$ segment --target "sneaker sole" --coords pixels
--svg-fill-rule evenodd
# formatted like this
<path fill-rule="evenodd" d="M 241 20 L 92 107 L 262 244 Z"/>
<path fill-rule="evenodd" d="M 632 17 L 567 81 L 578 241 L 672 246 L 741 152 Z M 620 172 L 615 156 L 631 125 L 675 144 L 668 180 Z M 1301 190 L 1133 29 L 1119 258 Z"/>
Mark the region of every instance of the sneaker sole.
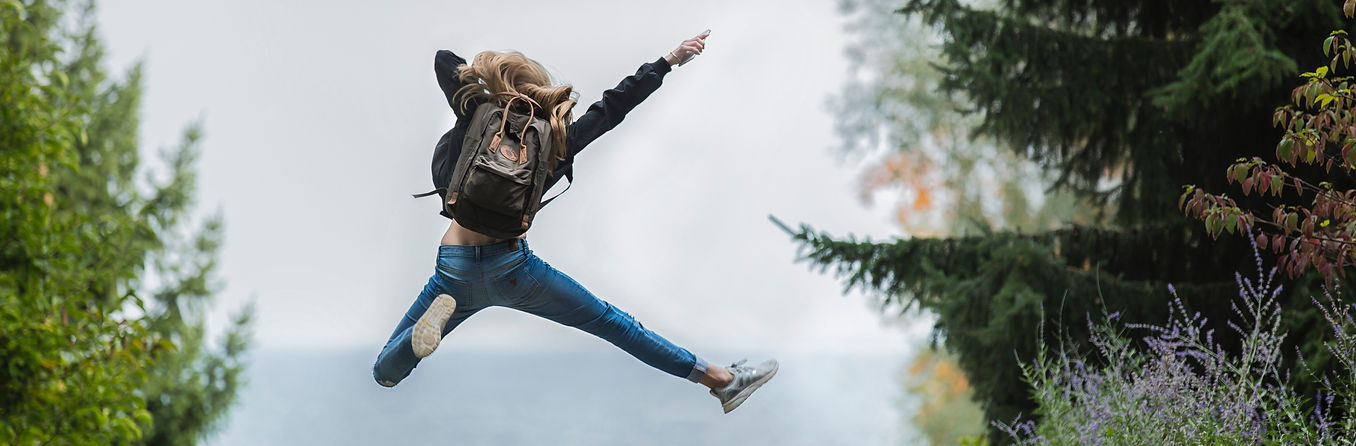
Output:
<path fill-rule="evenodd" d="M 767 375 L 757 380 L 741 391 L 728 401 L 722 404 L 725 413 L 729 413 L 741 405 L 751 394 L 774 376 L 775 376 L 780 367 L 778 362 Z"/>
<path fill-rule="evenodd" d="M 440 294 L 418 320 L 414 326 L 411 341 L 414 353 L 417 358 L 423 358 L 429 356 L 438 346 L 442 337 L 442 329 L 456 308 L 456 300 L 446 294 Z"/>

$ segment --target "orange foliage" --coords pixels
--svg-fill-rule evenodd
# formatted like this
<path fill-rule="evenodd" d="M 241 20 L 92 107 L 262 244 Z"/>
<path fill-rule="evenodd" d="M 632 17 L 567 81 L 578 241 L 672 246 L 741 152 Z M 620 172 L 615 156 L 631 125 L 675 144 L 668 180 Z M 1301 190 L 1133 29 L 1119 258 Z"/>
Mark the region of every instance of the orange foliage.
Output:
<path fill-rule="evenodd" d="M 933 444 L 955 444 L 957 439 L 968 436 L 983 435 L 985 425 L 982 413 L 977 404 L 972 401 L 973 392 L 968 379 L 953 358 L 944 352 L 928 349 L 919 353 L 910 363 L 903 378 L 907 391 L 922 400 L 911 420 Z"/>

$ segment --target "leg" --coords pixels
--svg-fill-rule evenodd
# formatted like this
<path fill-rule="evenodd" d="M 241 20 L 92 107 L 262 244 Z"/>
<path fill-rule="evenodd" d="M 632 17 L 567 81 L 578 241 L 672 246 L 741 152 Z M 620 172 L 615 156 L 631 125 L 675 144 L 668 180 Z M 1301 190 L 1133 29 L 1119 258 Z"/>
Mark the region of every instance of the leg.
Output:
<path fill-rule="evenodd" d="M 595 296 L 568 276 L 549 266 L 534 255 L 530 255 L 523 266 L 494 281 L 492 291 L 504 301 L 504 305 L 582 330 L 610 342 L 648 365 L 672 375 L 699 383 L 708 373 L 707 362 L 644 327 L 630 315 Z"/>
<path fill-rule="evenodd" d="M 439 277 L 436 271 L 398 324 L 379 355 L 373 367 L 373 376 L 378 383 L 386 387 L 392 387 L 409 375 L 420 361 L 420 357 L 416 355 L 412 343 L 412 338 L 416 323 L 439 294 L 448 294 L 458 302 L 456 309 L 442 329 L 443 336 L 477 311 L 477 307 L 472 305 L 469 287 Z"/>

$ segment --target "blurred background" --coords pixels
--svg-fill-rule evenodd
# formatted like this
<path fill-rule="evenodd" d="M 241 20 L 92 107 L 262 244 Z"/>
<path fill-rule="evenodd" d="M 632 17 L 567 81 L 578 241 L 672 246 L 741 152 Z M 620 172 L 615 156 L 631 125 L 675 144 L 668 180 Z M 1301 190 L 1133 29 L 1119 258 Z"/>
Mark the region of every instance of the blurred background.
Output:
<path fill-rule="evenodd" d="M 0 0 L 0 278 L 0 441 L 21 444 L 354 444 L 414 442 L 469 444 L 977 444 L 1032 440 L 1082 444 L 1100 436 L 1164 438 L 1303 438 L 1326 445 L 1333 413 L 1356 425 L 1348 405 L 1325 414 L 1307 395 L 1352 394 L 1323 377 L 1353 363 L 1350 306 L 1313 304 L 1343 270 L 1356 229 L 1351 202 L 1333 203 L 1324 189 L 1354 189 L 1346 152 L 1327 153 L 1317 130 L 1340 142 L 1355 99 L 1339 85 L 1356 50 L 1343 31 L 1356 0 L 1143 1 L 985 0 L 770 1 L 437 3 Z M 737 412 L 725 416 L 702 388 L 650 369 L 597 338 L 513 311 L 492 308 L 467 321 L 397 389 L 375 386 L 369 367 L 392 329 L 433 271 L 437 240 L 447 224 L 436 200 L 409 198 L 430 188 L 430 150 L 454 121 L 431 71 L 435 51 L 520 50 L 580 93 L 580 113 L 606 89 L 704 29 L 712 29 L 705 54 L 669 74 L 659 90 L 576 159 L 577 185 L 539 217 L 529 239 L 537 254 L 662 335 L 717 364 L 777 357 L 781 375 Z M 1278 407 L 1314 415 L 1297 425 L 1216 379 L 1211 386 L 1164 394 L 1153 381 L 1121 380 L 1118 367 L 1099 368 L 1092 321 L 1176 327 L 1167 306 L 1213 322 L 1210 354 L 1263 344 L 1276 347 L 1263 370 L 1287 392 L 1256 388 Z M 1289 273 L 1275 280 L 1275 346 L 1234 335 L 1240 274 L 1262 278 L 1274 257 Z M 1178 416 L 1168 421 L 1138 409 L 1166 394 Z M 1171 367 L 1172 382 L 1195 382 L 1197 367 Z M 1270 195 L 1233 202 L 1221 194 L 1248 192 L 1254 183 Z M 1196 357 L 1170 348 L 1156 352 L 1170 365 Z M 1311 107 L 1340 120 L 1332 125 L 1308 118 Z M 1251 223 L 1285 229 L 1252 238 Z M 1242 405 L 1215 405 L 1212 395 L 1228 395 Z M 1111 377 L 1123 387 L 1080 385 Z M 1139 352 L 1107 359 L 1141 363 Z M 1031 372 L 1057 377 L 1032 386 Z M 1220 414 L 1259 414 L 1245 423 Z"/>
<path fill-rule="evenodd" d="M 239 401 L 211 444 L 358 444 L 435 441 L 456 444 L 644 444 L 737 442 L 755 444 L 894 444 L 916 440 L 906 417 L 910 404 L 897 375 L 930 326 L 925 320 L 901 323 L 855 292 L 843 297 L 841 283 L 796 262 L 797 246 L 766 217 L 877 238 L 900 235 L 890 190 L 863 198 L 862 171 L 880 162 L 867 152 L 842 150 L 831 103 L 853 76 L 851 13 L 833 2 L 521 2 L 510 8 L 487 2 L 300 2 L 106 1 L 96 15 L 114 73 L 144 61 L 141 145 L 147 154 L 176 142 L 189 120 L 201 121 L 198 213 L 219 212 L 225 226 L 219 266 L 220 290 L 206 316 L 208 331 L 221 331 L 236 310 L 254 301 L 253 341 Z M 518 50 L 543 63 L 581 94 L 577 114 L 625 76 L 706 28 L 713 29 L 705 55 L 667 75 L 662 88 L 577 158 L 577 185 L 541 215 L 529 238 L 537 254 L 659 333 L 716 363 L 777 356 L 783 371 L 752 403 L 726 417 L 703 390 L 650 369 L 592 336 L 509 310 L 489 309 L 465 323 L 399 387 L 382 389 L 370 379 L 370 362 L 431 273 L 437 241 L 446 226 L 435 200 L 408 197 L 431 188 L 428 165 L 433 143 L 454 121 L 431 72 L 434 51 L 447 48 L 467 58 L 482 50 Z"/>

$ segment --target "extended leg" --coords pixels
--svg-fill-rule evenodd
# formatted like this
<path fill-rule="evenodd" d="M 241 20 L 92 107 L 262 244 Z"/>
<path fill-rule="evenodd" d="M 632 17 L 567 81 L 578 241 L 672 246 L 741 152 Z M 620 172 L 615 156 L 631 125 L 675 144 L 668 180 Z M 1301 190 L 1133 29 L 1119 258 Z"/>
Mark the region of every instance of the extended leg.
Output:
<path fill-rule="evenodd" d="M 628 314 L 595 296 L 572 279 L 533 256 L 521 273 L 532 275 L 539 286 L 535 292 L 512 307 L 595 335 L 615 345 L 648 365 L 675 376 L 699 383 L 707 374 L 707 362 L 646 328 Z"/>
<path fill-rule="evenodd" d="M 428 355 L 437 344 L 437 340 L 444 336 L 476 311 L 471 305 L 456 305 L 453 312 L 447 305 L 448 301 L 460 300 L 464 303 L 469 303 L 469 289 L 462 287 L 448 287 L 443 285 L 435 273 L 398 324 L 374 363 L 373 370 L 374 379 L 384 387 L 393 387 L 410 374 L 424 356 Z M 429 326 L 431 318 L 423 316 L 439 316 L 431 319 L 446 320 L 440 327 Z M 450 314 L 443 315 L 426 314 L 431 307 L 436 312 L 449 310 Z M 439 295 L 445 296 L 440 303 Z"/>

